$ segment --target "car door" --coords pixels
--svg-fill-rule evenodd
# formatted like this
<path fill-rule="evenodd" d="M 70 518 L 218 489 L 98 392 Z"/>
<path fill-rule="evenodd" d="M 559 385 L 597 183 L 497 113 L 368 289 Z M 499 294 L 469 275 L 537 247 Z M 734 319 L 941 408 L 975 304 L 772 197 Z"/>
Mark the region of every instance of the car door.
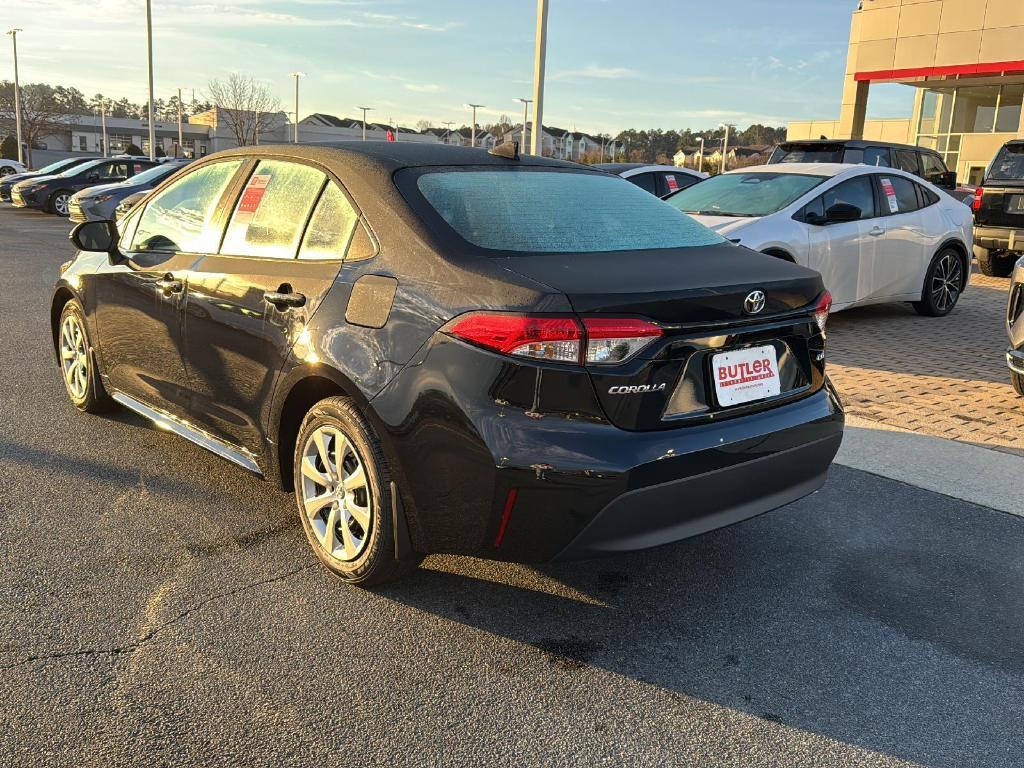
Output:
<path fill-rule="evenodd" d="M 94 278 L 98 346 L 101 356 L 101 367 L 112 390 L 185 419 L 188 415 L 190 402 L 188 381 L 183 355 L 184 344 L 182 313 L 189 270 L 205 251 L 216 249 L 223 229 L 224 215 L 220 203 L 224 192 L 244 161 L 229 160 L 200 167 L 157 193 L 144 207 L 129 217 L 122 229 L 122 258 Z"/>
<path fill-rule="evenodd" d="M 885 225 L 885 233 L 879 240 L 873 259 L 872 281 L 869 297 L 882 301 L 913 293 L 920 293 L 923 280 L 926 242 L 927 238 L 924 230 L 917 185 L 908 178 L 894 174 L 879 174 L 874 177 L 878 199 L 879 210 Z"/>
<path fill-rule="evenodd" d="M 837 307 L 851 304 L 861 300 L 868 294 L 872 278 L 871 274 L 877 239 L 885 232 L 875 215 L 876 211 L 874 189 L 869 175 L 861 175 L 838 183 L 825 191 L 805 207 L 803 217 L 808 226 L 808 242 L 809 266 L 819 272 Z M 847 221 L 830 220 L 829 211 L 843 205 L 854 206 L 860 213 L 858 219 Z"/>
<path fill-rule="evenodd" d="M 263 415 L 285 361 L 317 306 L 334 282 L 357 220 L 356 212 L 339 186 L 317 167 L 292 161 L 261 158 L 237 196 L 219 253 L 202 257 L 190 273 L 185 315 L 186 350 L 194 420 L 212 435 L 257 457 L 263 452 Z"/>

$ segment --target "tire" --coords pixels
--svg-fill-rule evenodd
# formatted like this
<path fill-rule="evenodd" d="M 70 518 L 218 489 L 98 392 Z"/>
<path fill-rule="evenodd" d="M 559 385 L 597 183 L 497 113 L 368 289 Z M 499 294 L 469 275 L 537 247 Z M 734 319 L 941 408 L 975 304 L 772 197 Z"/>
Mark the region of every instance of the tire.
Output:
<path fill-rule="evenodd" d="M 944 248 L 934 256 L 927 271 L 922 289 L 922 299 L 913 303 L 914 309 L 923 316 L 939 317 L 947 315 L 953 310 L 966 283 L 966 274 L 963 261 L 959 252 L 952 248 Z"/>
<path fill-rule="evenodd" d="M 99 413 L 110 409 L 113 404 L 103 385 L 96 363 L 96 359 L 88 333 L 83 310 L 77 299 L 72 299 L 64 306 L 58 327 L 57 350 L 59 365 L 66 392 L 73 405 L 80 410 L 89 413 Z"/>
<path fill-rule="evenodd" d="M 59 190 L 50 197 L 47 206 L 47 210 L 60 216 L 68 217 L 69 213 L 69 206 L 70 198 L 74 193 L 67 190 Z"/>
<path fill-rule="evenodd" d="M 5 177 L 9 175 L 13 175 L 16 171 L 16 169 L 10 166 L 2 166 L 0 169 L 0 178 Z"/>
<path fill-rule="evenodd" d="M 379 439 L 350 398 L 332 397 L 318 402 L 306 415 L 299 429 L 293 461 L 295 496 L 300 519 L 311 547 L 322 564 L 346 582 L 363 587 L 391 582 L 416 568 L 420 560 L 396 560 L 395 555 L 390 470 Z M 354 479 L 354 484 L 345 489 L 346 481 Z"/>
<path fill-rule="evenodd" d="M 1014 371 L 1011 371 L 1011 382 L 1014 389 L 1018 395 L 1024 397 L 1024 375 L 1018 373 Z"/>
<path fill-rule="evenodd" d="M 975 245 L 974 250 L 981 272 L 985 275 L 991 277 L 1009 277 L 1014 268 L 1015 258 L 1008 253 L 989 250 Z"/>

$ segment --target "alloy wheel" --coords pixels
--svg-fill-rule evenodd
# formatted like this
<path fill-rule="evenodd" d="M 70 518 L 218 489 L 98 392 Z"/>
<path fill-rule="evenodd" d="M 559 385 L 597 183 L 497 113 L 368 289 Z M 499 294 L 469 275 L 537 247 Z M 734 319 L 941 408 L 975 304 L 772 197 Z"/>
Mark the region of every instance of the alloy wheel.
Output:
<path fill-rule="evenodd" d="M 0 177 L 4 177 L 9 175 L 13 175 L 15 172 L 15 168 L 8 166 L 0 167 Z"/>
<path fill-rule="evenodd" d="M 933 303 L 938 311 L 945 312 L 951 309 L 956 302 L 963 286 L 963 268 L 959 257 L 951 252 L 947 252 L 940 257 L 932 277 L 931 292 Z"/>
<path fill-rule="evenodd" d="M 69 216 L 69 211 L 70 195 L 63 193 L 65 194 L 60 194 L 55 197 L 53 203 L 54 210 L 61 216 Z"/>
<path fill-rule="evenodd" d="M 78 318 L 73 314 L 68 314 L 64 319 L 61 326 L 60 343 L 61 366 L 66 386 L 69 393 L 76 402 L 84 400 L 88 394 L 89 376 L 89 356 L 85 333 Z"/>
<path fill-rule="evenodd" d="M 302 506 L 318 543 L 333 558 L 344 561 L 354 560 L 365 550 L 370 538 L 372 519 L 372 501 L 365 466 L 351 441 L 341 430 L 333 426 L 325 425 L 316 429 L 308 438 L 302 452 L 301 468 L 302 480 L 301 484 Z"/>

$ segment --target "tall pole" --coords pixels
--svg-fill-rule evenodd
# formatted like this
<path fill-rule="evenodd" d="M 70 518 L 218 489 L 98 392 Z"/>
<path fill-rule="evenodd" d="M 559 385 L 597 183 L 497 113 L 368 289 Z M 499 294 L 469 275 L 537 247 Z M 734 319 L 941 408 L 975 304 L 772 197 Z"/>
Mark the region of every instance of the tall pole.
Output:
<path fill-rule="evenodd" d="M 182 87 L 177 87 L 177 111 L 178 133 L 178 144 L 175 153 L 176 159 L 179 155 L 179 152 L 183 154 L 183 118 L 181 98 Z"/>
<path fill-rule="evenodd" d="M 703 173 L 704 146 L 705 140 L 702 136 L 699 140 L 700 143 L 699 148 L 698 161 L 698 165 L 697 170 L 702 173 Z"/>
<path fill-rule="evenodd" d="M 528 139 L 527 129 L 527 125 L 529 114 L 529 106 L 532 101 L 531 99 L 520 98 L 515 100 L 524 104 L 524 112 L 522 134 L 522 152 L 526 153 L 528 148 L 527 137 Z"/>
<path fill-rule="evenodd" d="M 724 134 L 721 167 L 721 173 L 725 174 L 728 148 L 729 130 L 729 124 L 721 124 L 725 132 Z"/>
<path fill-rule="evenodd" d="M 471 147 L 476 147 L 476 129 L 477 125 L 476 112 L 478 108 L 481 108 L 485 105 L 477 104 L 468 104 L 467 106 L 471 108 L 472 112 L 471 139 Z"/>
<path fill-rule="evenodd" d="M 14 64 L 14 95 L 16 119 L 16 130 L 18 161 L 21 165 L 25 163 L 23 144 L 22 119 L 22 114 L 20 104 L 20 84 L 18 67 L 17 46 L 17 33 L 23 30 L 19 28 L 12 28 L 6 33 L 12 37 Z"/>
<path fill-rule="evenodd" d="M 372 110 L 373 108 L 369 107 L 361 106 L 356 108 L 362 110 L 362 141 L 366 141 L 367 121 L 367 112 Z"/>
<path fill-rule="evenodd" d="M 299 143 L 299 78 L 305 75 L 303 72 L 296 71 L 288 74 L 295 79 L 294 92 L 294 115 L 293 138 L 294 143 Z"/>
<path fill-rule="evenodd" d="M 540 157 L 543 153 L 543 107 L 548 7 L 548 0 L 538 0 L 537 11 L 537 23 L 535 49 L 534 78 L 534 127 L 531 144 L 530 153 Z"/>
<path fill-rule="evenodd" d="M 451 144 L 451 134 L 452 132 L 451 127 L 454 123 L 454 121 L 448 121 L 440 123 L 446 126 L 446 133 L 444 139 L 444 144 Z"/>
<path fill-rule="evenodd" d="M 148 124 L 149 156 L 152 161 L 156 159 L 155 132 L 154 97 L 153 72 L 152 26 L 151 0 L 146 0 L 147 49 L 148 67 L 148 87 L 149 91 L 148 106 Z"/>
<path fill-rule="evenodd" d="M 102 99 L 100 103 L 101 113 L 102 138 L 103 152 L 103 157 L 109 157 L 106 118 L 106 99 Z"/>

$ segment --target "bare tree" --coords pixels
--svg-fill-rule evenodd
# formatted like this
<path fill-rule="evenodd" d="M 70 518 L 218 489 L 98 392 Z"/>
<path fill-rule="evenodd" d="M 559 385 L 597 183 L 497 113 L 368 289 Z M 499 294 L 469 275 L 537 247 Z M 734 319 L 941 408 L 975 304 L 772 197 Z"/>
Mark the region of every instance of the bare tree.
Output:
<path fill-rule="evenodd" d="M 433 123 L 429 120 L 421 119 L 416 122 L 415 126 L 418 132 L 422 133 L 434 127 Z"/>
<path fill-rule="evenodd" d="M 67 106 L 53 87 L 42 83 L 34 83 L 21 86 L 20 100 L 22 124 L 22 138 L 27 150 L 26 159 L 31 166 L 31 148 L 46 136 L 64 132 L 72 118 L 67 112 Z M 12 81 L 0 81 L 0 132 L 15 133 L 15 114 L 14 85 Z"/>
<path fill-rule="evenodd" d="M 259 134 L 264 132 L 272 126 L 281 108 L 279 101 L 266 86 L 258 82 L 254 78 L 232 73 L 226 81 L 211 80 L 207 88 L 210 100 L 218 112 L 218 120 L 221 118 L 239 146 L 255 144 Z"/>

